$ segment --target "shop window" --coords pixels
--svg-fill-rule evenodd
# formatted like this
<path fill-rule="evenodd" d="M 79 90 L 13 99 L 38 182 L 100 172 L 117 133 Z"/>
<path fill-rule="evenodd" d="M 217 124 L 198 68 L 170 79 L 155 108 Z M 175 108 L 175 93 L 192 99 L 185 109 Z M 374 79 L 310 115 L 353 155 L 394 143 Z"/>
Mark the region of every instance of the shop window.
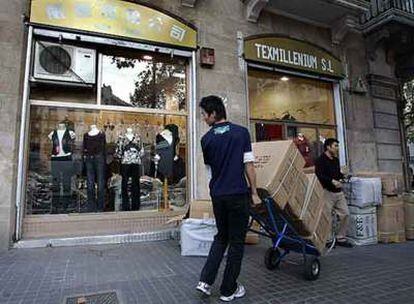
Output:
<path fill-rule="evenodd" d="M 187 133 L 186 116 L 159 114 L 146 114 L 115 111 L 78 109 L 42 106 L 32 106 L 30 116 L 29 157 L 27 181 L 26 214 L 74 213 L 136 210 L 147 211 L 155 211 L 166 207 L 166 199 L 171 210 L 184 210 L 186 202 L 186 177 Z"/>
<path fill-rule="evenodd" d="M 49 101 L 58 102 L 79 103 L 86 104 L 96 104 L 96 86 L 86 87 L 78 86 L 69 86 L 62 83 L 48 83 L 34 82 L 31 84 L 30 99 L 35 100 Z"/>
<path fill-rule="evenodd" d="M 281 74 L 254 70 L 249 70 L 249 87 L 250 113 L 252 119 L 276 120 L 283 121 L 312 123 L 334 125 L 335 121 L 332 83 L 327 82 Z"/>
<path fill-rule="evenodd" d="M 306 161 L 305 167 L 313 166 L 315 160 L 323 151 L 323 143 L 326 138 L 336 137 L 336 127 L 334 106 L 333 87 L 331 83 L 317 80 L 251 69 L 249 69 L 249 90 L 251 123 L 256 141 L 268 141 L 289 139 L 293 140 Z"/>
<path fill-rule="evenodd" d="M 94 48 L 82 47 L 55 41 L 44 41 L 35 37 L 33 51 L 33 61 L 31 74 L 30 91 L 30 100 L 90 104 L 96 104 L 97 89 L 96 82 L 96 51 Z"/>
<path fill-rule="evenodd" d="M 186 85 L 186 61 L 176 56 L 165 56 L 153 53 L 118 53 L 114 54 L 104 54 L 102 57 L 102 71 L 101 104 L 106 105 L 126 106 L 130 107 L 158 109 L 170 111 L 186 111 L 186 105 L 187 90 Z"/>

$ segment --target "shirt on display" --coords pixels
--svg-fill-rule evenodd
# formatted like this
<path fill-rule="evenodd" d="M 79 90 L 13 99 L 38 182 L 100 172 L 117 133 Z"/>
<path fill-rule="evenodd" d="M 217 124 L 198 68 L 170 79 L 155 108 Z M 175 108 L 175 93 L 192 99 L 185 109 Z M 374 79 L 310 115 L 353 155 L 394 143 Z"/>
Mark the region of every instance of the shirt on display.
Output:
<path fill-rule="evenodd" d="M 101 132 L 100 131 L 97 135 L 91 136 L 90 134 L 86 133 L 84 134 L 83 143 L 83 151 L 85 156 L 90 156 L 105 155 L 106 153 L 106 138 L 105 133 Z"/>
<path fill-rule="evenodd" d="M 126 136 L 122 136 L 118 139 L 115 153 L 116 157 L 120 159 L 122 164 L 141 164 L 141 158 L 143 157 L 144 153 L 140 138 L 135 134 L 131 139 Z"/>

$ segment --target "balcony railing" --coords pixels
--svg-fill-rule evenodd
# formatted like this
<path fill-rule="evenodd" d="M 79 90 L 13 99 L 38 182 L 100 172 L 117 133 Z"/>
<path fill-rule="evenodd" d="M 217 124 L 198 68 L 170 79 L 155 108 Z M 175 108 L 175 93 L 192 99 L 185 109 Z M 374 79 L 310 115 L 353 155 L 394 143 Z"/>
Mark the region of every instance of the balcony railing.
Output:
<path fill-rule="evenodd" d="M 363 15 L 362 20 L 362 24 L 368 22 L 376 17 L 387 13 L 391 13 L 391 11 L 395 11 L 397 13 L 407 14 L 411 15 L 414 20 L 414 0 L 371 0 L 371 7 L 370 11 Z"/>

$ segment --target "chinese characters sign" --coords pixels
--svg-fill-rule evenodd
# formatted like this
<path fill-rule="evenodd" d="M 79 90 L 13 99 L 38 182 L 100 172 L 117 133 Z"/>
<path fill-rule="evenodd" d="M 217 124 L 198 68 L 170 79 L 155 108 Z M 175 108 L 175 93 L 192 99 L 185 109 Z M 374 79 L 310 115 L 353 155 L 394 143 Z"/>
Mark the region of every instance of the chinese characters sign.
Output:
<path fill-rule="evenodd" d="M 320 48 L 304 42 L 284 37 L 264 36 L 246 38 L 244 46 L 244 55 L 246 60 L 266 63 L 279 66 L 331 76 L 341 78 L 345 76 L 341 62 L 329 53 Z"/>
<path fill-rule="evenodd" d="M 145 6 L 129 2 L 116 0 L 32 0 L 30 20 L 33 23 L 47 25 L 112 35 L 166 44 L 192 48 L 196 48 L 196 30 L 166 14 Z"/>

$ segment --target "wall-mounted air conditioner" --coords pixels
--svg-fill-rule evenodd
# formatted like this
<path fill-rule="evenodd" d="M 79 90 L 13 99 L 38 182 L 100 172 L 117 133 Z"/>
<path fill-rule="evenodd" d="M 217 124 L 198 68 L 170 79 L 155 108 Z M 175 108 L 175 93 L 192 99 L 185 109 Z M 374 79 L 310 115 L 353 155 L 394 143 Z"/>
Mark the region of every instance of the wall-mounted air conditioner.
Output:
<path fill-rule="evenodd" d="M 92 84 L 96 82 L 96 50 L 49 42 L 37 41 L 35 47 L 35 56 L 33 76 L 35 80 L 62 81 L 84 84 Z"/>

